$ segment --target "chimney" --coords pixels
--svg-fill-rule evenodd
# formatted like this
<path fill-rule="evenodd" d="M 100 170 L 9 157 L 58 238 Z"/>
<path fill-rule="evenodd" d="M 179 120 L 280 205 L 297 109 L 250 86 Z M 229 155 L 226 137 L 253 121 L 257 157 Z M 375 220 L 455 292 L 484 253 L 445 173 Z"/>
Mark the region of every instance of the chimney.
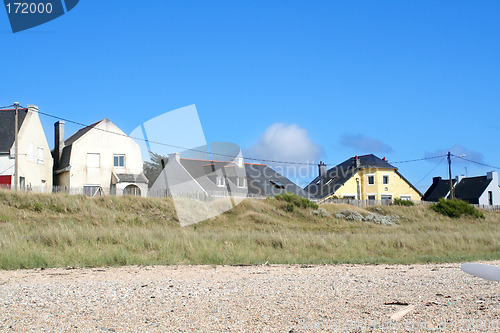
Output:
<path fill-rule="evenodd" d="M 174 161 L 174 160 L 178 162 L 180 162 L 180 153 L 173 153 L 168 155 L 168 160 L 170 161 Z"/>
<path fill-rule="evenodd" d="M 442 179 L 441 177 L 433 177 L 433 184 L 435 184 L 439 183 Z"/>
<path fill-rule="evenodd" d="M 38 106 L 32 104 L 28 104 L 28 110 L 34 112 L 38 112 L 39 109 Z"/>
<path fill-rule="evenodd" d="M 494 171 L 490 171 L 492 172 L 487 172 L 487 179 L 492 179 L 494 183 L 495 184 L 500 186 L 498 176 L 498 172 Z"/>
<path fill-rule="evenodd" d="M 360 161 L 358 156 L 355 156 L 353 161 L 353 165 L 354 167 L 359 168 L 360 166 Z"/>
<path fill-rule="evenodd" d="M 55 139 L 54 156 L 54 164 L 56 170 L 59 166 L 61 159 L 62 153 L 64 146 L 64 140 L 65 136 L 64 131 L 65 122 L 63 121 L 59 121 L 54 124 L 55 130 L 55 134 L 54 141 Z"/>
<path fill-rule="evenodd" d="M 320 163 L 318 165 L 319 173 L 319 177 L 321 178 L 325 176 L 326 176 L 327 170 L 326 164 L 324 164 L 321 160 Z"/>
<path fill-rule="evenodd" d="M 236 157 L 234 161 L 237 166 L 241 168 L 243 167 L 243 157 L 239 156 L 237 157 Z"/>

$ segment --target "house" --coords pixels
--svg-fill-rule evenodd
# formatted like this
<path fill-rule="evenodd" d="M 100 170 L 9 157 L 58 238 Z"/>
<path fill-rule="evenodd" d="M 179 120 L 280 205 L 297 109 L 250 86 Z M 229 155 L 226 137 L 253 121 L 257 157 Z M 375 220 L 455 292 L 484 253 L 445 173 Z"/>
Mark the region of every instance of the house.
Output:
<path fill-rule="evenodd" d="M 468 202 L 472 204 L 489 205 L 500 205 L 500 190 L 498 172 L 492 171 L 483 176 L 473 177 L 467 177 L 459 176 L 452 180 L 453 185 L 454 197 Z M 449 180 L 442 180 L 440 176 L 433 178 L 433 183 L 426 192 L 424 196 L 424 200 L 429 201 L 437 201 L 441 198 L 450 198 Z"/>
<path fill-rule="evenodd" d="M 264 164 L 244 163 L 242 157 L 237 157 L 233 162 L 198 159 L 181 158 L 181 154 L 175 153 L 168 156 L 168 162 L 160 175 L 151 188 L 155 192 L 161 192 L 166 190 L 169 194 L 177 195 L 199 193 L 209 196 L 224 196 L 253 197 L 272 196 L 289 192 L 302 196 L 308 196 L 303 190 L 285 177 Z"/>
<path fill-rule="evenodd" d="M 104 193 L 105 194 L 147 196 L 147 181 L 143 173 L 143 162 L 139 145 L 135 142 L 107 118 L 81 129 L 64 141 L 64 121 L 55 122 L 55 147 L 52 152 L 54 159 L 54 185 L 57 189 L 74 193 L 81 193 L 92 196 Z"/>
<path fill-rule="evenodd" d="M 38 113 L 38 107 L 34 105 L 28 105 L 28 108 L 18 108 L 18 145 L 19 149 L 18 160 L 19 178 L 18 183 L 21 189 L 25 189 L 43 192 L 49 190 L 52 185 L 52 166 L 53 162 L 48 144 Z M 0 110 L 0 186 L 9 187 L 15 185 L 15 147 L 14 143 L 15 139 L 15 109 L 8 109 L 6 110 Z"/>
<path fill-rule="evenodd" d="M 444 180 L 440 177 L 434 177 L 433 182 L 429 188 L 424 194 L 422 200 L 426 201 L 437 202 L 441 198 L 448 198 L 450 191 L 450 180 L 448 179 Z M 454 187 L 457 181 L 456 179 L 451 179 L 452 185 Z"/>
<path fill-rule="evenodd" d="M 320 161 L 318 176 L 308 185 L 304 189 L 313 197 L 324 200 L 334 198 L 345 199 L 368 200 L 392 200 L 398 198 L 406 200 L 420 201 L 422 195 L 414 186 L 399 173 L 398 169 L 390 164 L 385 159 L 381 159 L 372 154 L 361 156 L 355 156 L 328 170 L 326 165 Z"/>

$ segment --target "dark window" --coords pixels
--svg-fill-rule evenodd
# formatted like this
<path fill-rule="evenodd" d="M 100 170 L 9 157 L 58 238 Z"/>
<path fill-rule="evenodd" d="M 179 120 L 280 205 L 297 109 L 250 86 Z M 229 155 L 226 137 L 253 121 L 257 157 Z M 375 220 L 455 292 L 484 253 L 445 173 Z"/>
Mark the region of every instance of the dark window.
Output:
<path fill-rule="evenodd" d="M 375 196 L 374 195 L 370 195 L 369 197 L 368 195 L 368 200 L 370 200 L 374 201 L 375 200 Z"/>
<path fill-rule="evenodd" d="M 285 187 L 285 185 L 279 182 L 275 181 L 272 181 L 271 179 L 270 183 L 274 185 L 276 188 L 280 189 L 284 189 Z"/>
<path fill-rule="evenodd" d="M 125 160 L 125 155 L 114 155 L 113 157 L 114 167 L 124 167 L 125 165 L 124 158 Z"/>
<path fill-rule="evenodd" d="M 389 177 L 388 175 L 384 175 L 383 178 L 383 184 L 389 184 Z"/>
<path fill-rule="evenodd" d="M 488 199 L 489 205 L 493 205 L 493 193 L 492 191 L 488 191 Z"/>
<path fill-rule="evenodd" d="M 374 176 L 368 176 L 368 183 L 369 185 L 373 185 L 374 183 Z"/>

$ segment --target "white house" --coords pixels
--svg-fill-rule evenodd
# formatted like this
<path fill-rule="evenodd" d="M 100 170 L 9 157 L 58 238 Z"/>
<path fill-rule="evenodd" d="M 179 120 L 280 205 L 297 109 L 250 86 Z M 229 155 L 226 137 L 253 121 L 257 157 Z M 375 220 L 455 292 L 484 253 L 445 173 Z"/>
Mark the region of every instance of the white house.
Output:
<path fill-rule="evenodd" d="M 64 121 L 55 122 L 55 147 L 53 151 L 54 161 L 54 185 L 60 189 L 74 193 L 81 193 L 92 196 L 102 194 L 130 195 L 147 196 L 147 179 L 143 173 L 143 162 L 139 145 L 107 118 L 79 130 L 64 141 Z"/>
<path fill-rule="evenodd" d="M 487 205 L 500 205 L 500 192 L 498 172 L 493 171 L 491 172 L 487 172 L 486 176 L 472 177 L 457 177 L 457 183 L 454 190 L 455 194 L 455 197 L 469 202 L 474 204 Z"/>
<path fill-rule="evenodd" d="M 44 192 L 52 186 L 52 171 L 53 161 L 45 134 L 38 115 L 38 107 L 34 105 L 28 105 L 28 108 L 22 108 L 18 109 L 18 142 L 19 152 L 18 156 L 19 168 L 19 185 L 21 189 L 31 190 Z M 0 110 L 0 185 L 7 187 L 12 187 L 15 183 L 15 147 L 14 143 L 15 133 L 15 109 L 9 109 L 7 110 Z"/>
<path fill-rule="evenodd" d="M 455 197 L 473 204 L 488 205 L 500 205 L 500 189 L 498 172 L 494 171 L 490 171 L 485 176 L 471 177 L 458 176 L 454 179 L 452 179 L 452 185 Z M 439 177 L 435 177 L 432 184 L 424 195 L 424 200 L 429 201 L 437 201 L 441 198 L 449 198 L 450 194 L 450 179 L 444 180 Z"/>

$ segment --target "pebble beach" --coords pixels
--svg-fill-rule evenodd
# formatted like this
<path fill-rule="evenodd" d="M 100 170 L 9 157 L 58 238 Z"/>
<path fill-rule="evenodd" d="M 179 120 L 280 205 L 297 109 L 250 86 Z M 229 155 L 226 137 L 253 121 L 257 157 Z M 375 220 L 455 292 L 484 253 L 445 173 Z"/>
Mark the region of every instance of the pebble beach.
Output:
<path fill-rule="evenodd" d="M 130 266 L 115 268 L 65 268 L 0 271 L 0 332 L 420 332 L 440 331 L 447 332 L 500 332 L 500 283 L 482 280 L 460 271 L 460 264 L 448 264 L 400 265 L 279 265 L 244 266 Z M 497 266 L 500 262 L 489 262 Z"/>

